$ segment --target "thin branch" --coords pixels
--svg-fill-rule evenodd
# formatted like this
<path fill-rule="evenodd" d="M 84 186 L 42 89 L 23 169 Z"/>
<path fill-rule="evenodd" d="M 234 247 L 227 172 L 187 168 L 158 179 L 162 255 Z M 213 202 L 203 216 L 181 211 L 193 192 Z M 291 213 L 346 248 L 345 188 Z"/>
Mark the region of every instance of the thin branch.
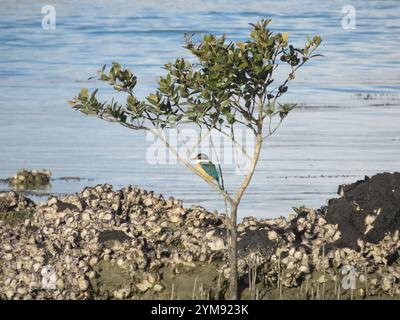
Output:
<path fill-rule="evenodd" d="M 212 136 L 210 136 L 210 139 L 211 145 L 214 151 L 214 155 L 215 154 L 219 169 L 219 171 L 221 179 L 221 186 L 223 190 L 225 190 L 224 181 L 224 179 L 221 167 L 220 162 L 215 146 L 213 142 Z"/>
<path fill-rule="evenodd" d="M 193 145 L 191 149 L 189 149 L 187 153 L 187 154 L 189 158 L 192 154 L 195 148 L 201 144 L 206 137 L 210 135 L 212 129 L 210 130 L 209 128 L 207 135 L 206 133 L 203 137 L 200 130 L 200 139 L 199 137 L 198 142 L 194 145 Z M 201 126 L 200 129 L 201 131 Z"/>
<path fill-rule="evenodd" d="M 269 128 L 269 133 L 261 138 L 264 140 L 273 135 L 280 126 L 282 124 L 283 120 L 283 118 L 281 118 L 279 122 L 273 130 L 271 130 L 271 125 Z M 270 118 L 270 124 L 271 122 L 271 116 Z"/>
<path fill-rule="evenodd" d="M 308 54 L 307 59 L 303 59 L 303 61 L 295 67 L 292 66 L 292 71 L 288 76 L 287 78 L 280 87 L 284 87 L 289 81 L 293 79 L 293 76 L 295 72 L 309 60 L 313 52 L 315 51 L 316 47 L 313 47 Z M 278 97 L 281 96 L 282 93 L 279 91 L 275 96 L 273 102 L 274 103 L 275 103 Z"/>
<path fill-rule="evenodd" d="M 221 189 L 218 185 L 218 184 L 212 181 L 207 179 L 193 166 L 185 159 L 182 158 L 179 154 L 176 149 L 171 146 L 158 130 L 157 131 L 153 129 L 149 128 L 144 129 L 148 131 L 155 135 L 162 142 L 163 142 L 166 147 L 176 156 L 178 160 L 192 172 L 199 176 L 201 178 L 207 183 L 214 189 L 220 193 L 223 197 L 231 203 L 232 203 L 233 199 L 231 197 L 226 191 Z"/>
<path fill-rule="evenodd" d="M 224 135 L 231 139 L 231 141 L 235 144 L 240 148 L 242 153 L 248 158 L 251 160 L 252 160 L 252 157 L 248 154 L 246 150 L 234 137 L 234 136 L 229 134 L 222 130 L 215 128 L 218 131 Z"/>
<path fill-rule="evenodd" d="M 246 175 L 246 173 L 244 169 L 240 166 L 239 161 L 237 161 L 236 164 L 237 168 L 240 170 L 243 175 Z M 236 159 L 239 159 L 238 151 L 236 147 L 235 149 L 235 153 Z M 252 160 L 252 159 L 253 158 L 249 159 Z"/>
<path fill-rule="evenodd" d="M 253 176 L 261 151 L 262 143 L 263 142 L 262 135 L 263 122 L 262 107 L 263 107 L 262 102 L 262 98 L 259 102 L 259 108 L 258 113 L 259 111 L 258 126 L 258 132 L 256 136 L 256 144 L 254 152 L 254 156 L 250 167 L 246 176 L 236 194 L 236 195 L 234 199 L 236 205 L 238 205 Z"/>

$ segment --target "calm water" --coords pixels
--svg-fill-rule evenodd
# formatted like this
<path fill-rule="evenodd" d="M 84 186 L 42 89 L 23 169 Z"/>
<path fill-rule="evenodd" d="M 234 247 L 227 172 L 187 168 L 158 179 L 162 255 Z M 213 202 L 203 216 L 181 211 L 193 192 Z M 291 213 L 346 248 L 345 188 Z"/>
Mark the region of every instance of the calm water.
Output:
<path fill-rule="evenodd" d="M 307 35 L 320 34 L 324 41 L 320 51 L 326 57 L 311 63 L 302 70 L 289 90 L 287 100 L 304 106 L 292 113 L 277 134 L 265 146 L 256 176 L 241 206 L 241 216 L 250 215 L 269 217 L 287 214 L 292 206 L 319 206 L 336 193 L 338 184 L 345 183 L 382 171 L 398 171 L 400 162 L 400 3 L 396 1 L 301 1 L 232 1 L 152 1 L 117 0 L 111 1 L 48 1 L 56 7 L 57 23 L 55 31 L 45 31 L 41 27 L 43 1 L 1 0 L 0 8 L 0 178 L 10 176 L 20 168 L 49 168 L 54 174 L 52 193 L 78 192 L 83 186 L 106 182 L 118 187 L 133 184 L 184 199 L 187 204 L 199 203 L 210 209 L 221 208 L 222 204 L 204 183 L 177 165 L 148 166 L 145 159 L 147 145 L 143 135 L 72 111 L 66 101 L 74 96 L 83 85 L 92 88 L 99 84 L 87 80 L 102 64 L 118 61 L 132 68 L 139 77 L 138 95 L 143 96 L 154 87 L 163 64 L 179 56 L 187 56 L 182 48 L 183 32 L 227 34 L 234 40 L 245 39 L 249 31 L 248 23 L 263 17 L 272 17 L 275 31 L 288 31 L 292 40 L 300 46 Z M 357 22 L 355 31 L 341 28 L 342 6 L 350 4 L 356 8 Z M 81 181 L 65 181 L 57 179 L 65 176 L 87 178 Z M 225 178 L 230 185 L 242 177 L 233 175 Z M 101 95 L 107 99 L 113 91 L 104 87 Z"/>

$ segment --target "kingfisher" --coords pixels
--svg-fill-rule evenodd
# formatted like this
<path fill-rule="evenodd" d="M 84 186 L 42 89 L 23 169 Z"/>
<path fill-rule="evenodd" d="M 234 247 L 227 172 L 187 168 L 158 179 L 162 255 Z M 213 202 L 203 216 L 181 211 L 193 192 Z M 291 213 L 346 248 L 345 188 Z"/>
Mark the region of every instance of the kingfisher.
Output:
<path fill-rule="evenodd" d="M 200 172 L 200 174 L 208 180 L 211 181 L 215 180 L 220 188 L 221 189 L 223 189 L 222 181 L 220 172 L 214 164 L 209 159 L 207 155 L 203 153 L 199 153 L 196 157 L 191 160 L 196 160 L 195 168 Z"/>

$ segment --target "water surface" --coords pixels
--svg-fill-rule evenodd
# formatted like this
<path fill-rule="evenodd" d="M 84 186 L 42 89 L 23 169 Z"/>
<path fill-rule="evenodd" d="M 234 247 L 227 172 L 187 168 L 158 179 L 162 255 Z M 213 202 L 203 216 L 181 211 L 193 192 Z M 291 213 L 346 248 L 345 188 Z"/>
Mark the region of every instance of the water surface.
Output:
<path fill-rule="evenodd" d="M 378 172 L 399 170 L 400 156 L 400 110 L 399 106 L 400 72 L 400 3 L 395 1 L 289 1 L 134 1 L 128 0 L 106 1 L 51 1 L 57 12 L 57 30 L 47 32 L 41 28 L 41 9 L 45 2 L 2 0 L 0 7 L 0 178 L 10 176 L 20 168 L 48 168 L 54 173 L 51 191 L 57 193 L 76 192 L 86 185 L 108 182 L 117 187 L 133 184 L 181 198 L 188 204 L 198 203 L 209 209 L 220 209 L 224 206 L 207 185 L 178 165 L 147 165 L 145 158 L 147 145 L 143 135 L 72 111 L 66 102 L 83 86 L 93 88 L 100 84 L 87 80 L 103 64 L 118 61 L 132 68 L 141 80 L 136 92 L 142 97 L 154 88 L 163 64 L 180 56 L 188 57 L 182 46 L 183 32 L 227 34 L 232 40 L 244 40 L 249 32 L 249 23 L 264 17 L 272 18 L 274 31 L 289 32 L 291 40 L 300 46 L 307 35 L 320 34 L 324 40 L 320 51 L 325 57 L 312 62 L 302 70 L 289 90 L 286 100 L 303 106 L 291 114 L 279 131 L 265 146 L 256 176 L 241 204 L 240 216 L 255 215 L 261 217 L 286 216 L 293 206 L 305 205 L 318 207 L 336 194 L 338 184 L 347 183 Z M 355 31 L 341 28 L 342 6 L 350 4 L 356 8 L 357 22 Z M 228 185 L 237 183 L 241 177 L 229 173 L 226 177 Z M 102 87 L 102 97 L 109 98 L 112 93 L 110 88 Z M 86 178 L 67 182 L 57 178 L 69 176 Z"/>

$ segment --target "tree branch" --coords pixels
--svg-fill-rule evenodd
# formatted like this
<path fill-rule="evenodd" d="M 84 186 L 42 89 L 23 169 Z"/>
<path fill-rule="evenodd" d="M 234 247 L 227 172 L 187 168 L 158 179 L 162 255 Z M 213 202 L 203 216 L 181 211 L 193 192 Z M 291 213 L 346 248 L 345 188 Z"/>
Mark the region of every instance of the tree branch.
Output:
<path fill-rule="evenodd" d="M 162 142 L 163 142 L 166 147 L 175 155 L 178 160 L 192 172 L 199 176 L 201 178 L 213 188 L 223 196 L 223 198 L 232 203 L 233 199 L 231 197 L 226 191 L 221 189 L 218 185 L 218 184 L 205 178 L 200 172 L 185 159 L 182 158 L 179 154 L 176 149 L 171 146 L 166 139 L 165 140 L 161 133 L 151 128 L 146 128 L 144 129 L 148 131 L 155 135 Z"/>

